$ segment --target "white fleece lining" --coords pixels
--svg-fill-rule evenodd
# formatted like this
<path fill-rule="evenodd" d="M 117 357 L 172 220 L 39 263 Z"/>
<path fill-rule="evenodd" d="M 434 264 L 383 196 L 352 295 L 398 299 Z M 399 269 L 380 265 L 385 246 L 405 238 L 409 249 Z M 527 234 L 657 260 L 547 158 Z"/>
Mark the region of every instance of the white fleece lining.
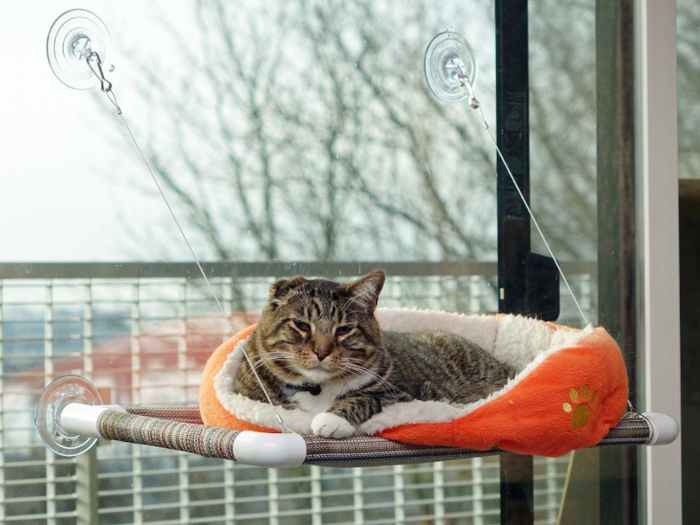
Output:
<path fill-rule="evenodd" d="M 499 360 L 515 368 L 518 374 L 501 389 L 488 397 L 466 405 L 451 404 L 444 401 L 414 401 L 387 406 L 360 427 L 359 432 L 363 434 L 374 434 L 386 429 L 409 423 L 429 423 L 448 422 L 468 414 L 496 398 L 505 395 L 543 362 L 549 356 L 589 336 L 593 331 L 591 324 L 581 331 L 559 330 L 534 319 L 517 316 L 471 316 L 445 312 L 413 309 L 377 309 L 375 315 L 382 330 L 400 332 L 415 332 L 427 330 L 435 330 L 449 332 L 459 335 L 483 348 Z M 242 347 L 244 340 L 229 354 L 224 365 L 215 378 L 214 385 L 217 397 L 225 409 L 238 418 L 263 427 L 278 428 L 276 413 L 280 414 L 289 429 L 302 434 L 311 434 L 311 421 L 317 412 L 306 412 L 300 409 L 288 410 L 281 407 L 272 407 L 268 403 L 255 401 L 233 392 L 233 384 L 236 371 L 244 358 Z"/>

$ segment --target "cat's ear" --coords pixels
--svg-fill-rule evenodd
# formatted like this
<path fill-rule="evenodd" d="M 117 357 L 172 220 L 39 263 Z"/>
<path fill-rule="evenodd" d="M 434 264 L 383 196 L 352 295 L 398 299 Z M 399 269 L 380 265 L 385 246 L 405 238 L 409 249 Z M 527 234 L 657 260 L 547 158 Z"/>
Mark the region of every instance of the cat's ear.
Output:
<path fill-rule="evenodd" d="M 296 276 L 290 279 L 280 279 L 269 289 L 268 298 L 269 303 L 274 306 L 278 306 L 280 303 L 289 292 L 291 290 L 307 281 L 301 276 Z"/>
<path fill-rule="evenodd" d="M 370 273 L 356 280 L 342 286 L 344 293 L 353 298 L 354 302 L 360 306 L 363 306 L 370 311 L 373 312 L 377 305 L 379 296 L 383 287 L 386 277 L 385 271 L 378 270 Z"/>

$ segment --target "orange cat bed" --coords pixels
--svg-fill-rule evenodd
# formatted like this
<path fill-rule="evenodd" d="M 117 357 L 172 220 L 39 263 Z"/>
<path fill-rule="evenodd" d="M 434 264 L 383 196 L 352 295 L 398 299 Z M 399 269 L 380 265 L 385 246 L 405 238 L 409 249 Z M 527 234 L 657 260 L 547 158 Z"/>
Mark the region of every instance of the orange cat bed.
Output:
<path fill-rule="evenodd" d="M 406 443 L 486 450 L 496 447 L 517 453 L 557 457 L 573 450 L 597 444 L 620 419 L 626 410 L 628 395 L 627 373 L 619 347 L 605 329 L 589 327 L 577 330 L 518 316 L 468 316 L 443 312 L 400 309 L 376 309 L 375 314 L 382 330 L 411 332 L 431 330 L 451 332 L 466 338 L 490 352 L 495 358 L 514 367 L 518 374 L 502 388 L 485 399 L 466 405 L 458 405 L 443 401 L 412 401 L 388 406 L 361 426 L 359 432 Z M 219 347 L 206 364 L 200 389 L 200 411 L 205 424 L 229 429 L 275 432 L 278 427 L 276 412 L 280 414 L 289 429 L 310 436 L 313 413 L 271 406 L 231 392 L 235 371 L 244 358 L 241 346 L 256 326 L 251 326 Z"/>

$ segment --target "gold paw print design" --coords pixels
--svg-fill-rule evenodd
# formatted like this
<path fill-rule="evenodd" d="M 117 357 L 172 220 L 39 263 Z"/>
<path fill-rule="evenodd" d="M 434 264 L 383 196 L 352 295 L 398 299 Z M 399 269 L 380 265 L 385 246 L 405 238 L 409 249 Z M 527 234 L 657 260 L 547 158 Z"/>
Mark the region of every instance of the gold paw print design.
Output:
<path fill-rule="evenodd" d="M 570 397 L 573 404 L 565 401 L 562 406 L 564 412 L 568 413 L 572 413 L 572 429 L 575 430 L 584 426 L 588 423 L 590 415 L 590 408 L 594 403 L 596 396 L 596 392 L 595 390 L 591 392 L 589 398 L 589 390 L 587 385 L 583 385 L 581 388 L 581 394 L 575 389 L 571 389 L 570 393 Z"/>

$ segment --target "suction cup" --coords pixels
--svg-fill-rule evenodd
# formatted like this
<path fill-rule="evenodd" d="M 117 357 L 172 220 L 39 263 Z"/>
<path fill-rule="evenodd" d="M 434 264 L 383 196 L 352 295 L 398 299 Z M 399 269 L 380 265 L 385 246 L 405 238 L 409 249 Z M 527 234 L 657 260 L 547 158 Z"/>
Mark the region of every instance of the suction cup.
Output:
<path fill-rule="evenodd" d="M 455 103 L 464 99 L 469 95 L 477 79 L 477 64 L 472 48 L 464 37 L 450 29 L 436 35 L 427 46 L 424 59 L 424 71 L 427 83 L 433 94 L 443 102 Z"/>
<path fill-rule="evenodd" d="M 89 11 L 81 9 L 74 9 L 64 13 L 56 19 L 50 29 L 47 39 L 47 55 L 50 66 L 54 74 L 62 83 L 71 88 L 78 89 L 88 89 L 99 84 L 99 80 L 88 65 L 88 60 L 96 61 L 95 53 L 99 54 L 102 64 L 111 64 L 112 52 L 112 41 L 106 26 L 99 17 Z"/>
<path fill-rule="evenodd" d="M 43 441 L 48 448 L 58 455 L 66 457 L 73 457 L 88 451 L 97 442 L 96 438 L 77 435 L 67 431 L 61 426 L 61 414 L 68 405 L 75 403 L 90 405 L 101 405 L 102 403 L 99 393 L 89 381 L 77 375 L 66 375 L 57 378 L 46 387 L 38 403 L 35 419 L 35 424 Z"/>

